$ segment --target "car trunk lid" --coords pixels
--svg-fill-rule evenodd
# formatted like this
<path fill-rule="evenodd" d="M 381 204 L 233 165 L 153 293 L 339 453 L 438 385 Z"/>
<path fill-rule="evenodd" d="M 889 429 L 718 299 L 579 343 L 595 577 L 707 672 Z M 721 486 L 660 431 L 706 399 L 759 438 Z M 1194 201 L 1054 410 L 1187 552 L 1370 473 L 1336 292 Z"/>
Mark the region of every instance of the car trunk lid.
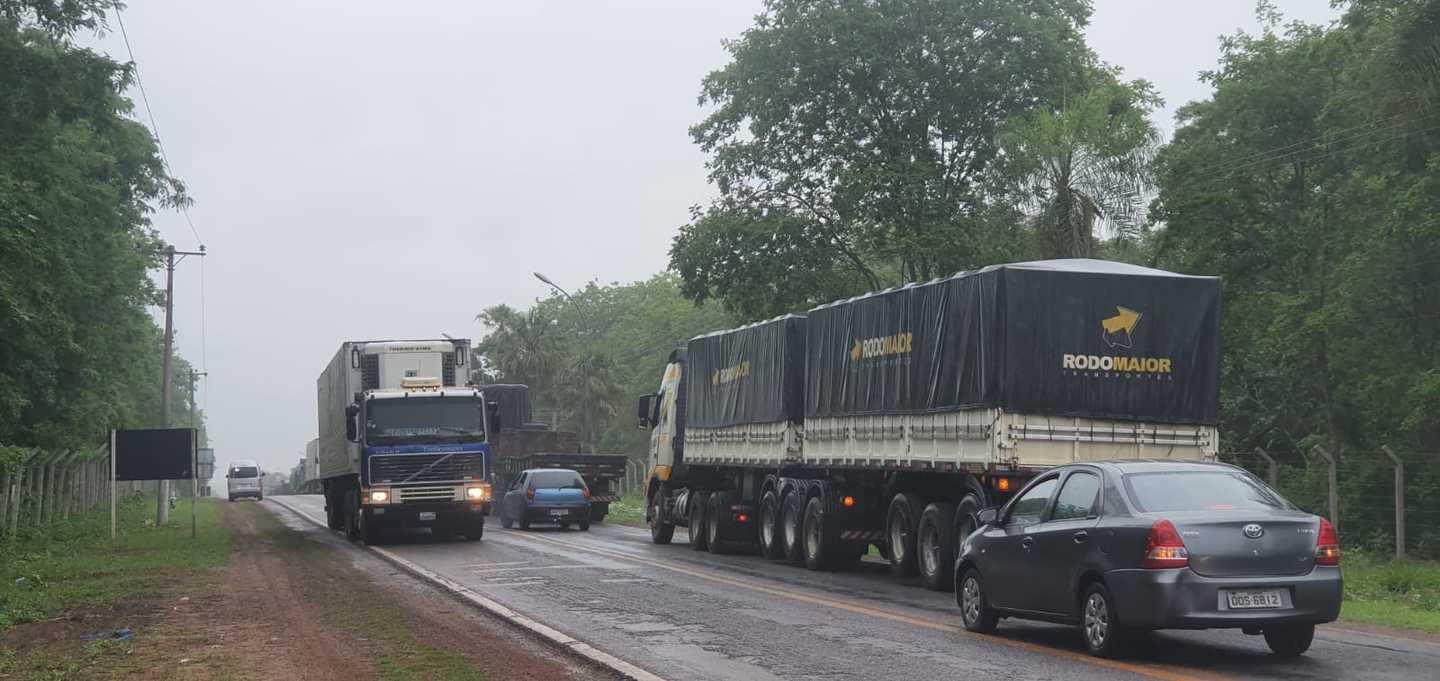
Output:
<path fill-rule="evenodd" d="M 535 488 L 534 501 L 537 504 L 569 505 L 580 504 L 586 501 L 583 489 L 570 487 L 566 488 Z"/>
<path fill-rule="evenodd" d="M 1188 551 L 1190 568 L 1198 574 L 1218 577 L 1294 575 L 1308 573 L 1314 567 L 1319 525 L 1318 517 L 1296 511 L 1261 512 L 1252 510 L 1240 512 L 1219 511 L 1171 513 L 1162 515 L 1175 525 Z"/>

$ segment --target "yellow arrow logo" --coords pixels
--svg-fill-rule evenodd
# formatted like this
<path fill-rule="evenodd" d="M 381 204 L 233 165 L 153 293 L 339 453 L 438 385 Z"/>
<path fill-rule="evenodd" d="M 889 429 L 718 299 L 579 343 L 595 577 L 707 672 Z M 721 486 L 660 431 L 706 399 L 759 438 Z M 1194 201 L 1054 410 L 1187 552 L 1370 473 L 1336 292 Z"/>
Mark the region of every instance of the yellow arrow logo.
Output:
<path fill-rule="evenodd" d="M 1113 317 L 1102 320 L 1102 325 L 1107 333 L 1116 333 L 1122 330 L 1128 334 L 1132 333 L 1138 322 L 1141 317 L 1141 314 L 1133 310 L 1123 307 L 1117 306 L 1117 315 Z"/>
<path fill-rule="evenodd" d="M 862 352 L 862 346 L 861 341 L 857 339 L 850 353 L 851 361 L 857 361 L 860 359 Z"/>

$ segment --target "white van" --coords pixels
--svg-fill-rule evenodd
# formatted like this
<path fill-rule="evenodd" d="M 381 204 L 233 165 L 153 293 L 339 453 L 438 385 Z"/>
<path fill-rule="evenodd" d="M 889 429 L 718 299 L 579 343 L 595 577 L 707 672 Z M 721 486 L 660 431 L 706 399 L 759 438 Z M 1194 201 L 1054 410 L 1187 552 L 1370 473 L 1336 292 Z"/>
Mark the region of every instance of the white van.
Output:
<path fill-rule="evenodd" d="M 240 497 L 249 497 L 258 501 L 263 499 L 264 492 L 263 487 L 262 472 L 257 462 L 250 460 L 239 460 L 231 462 L 226 475 L 227 481 L 227 489 L 229 501 L 233 502 Z"/>

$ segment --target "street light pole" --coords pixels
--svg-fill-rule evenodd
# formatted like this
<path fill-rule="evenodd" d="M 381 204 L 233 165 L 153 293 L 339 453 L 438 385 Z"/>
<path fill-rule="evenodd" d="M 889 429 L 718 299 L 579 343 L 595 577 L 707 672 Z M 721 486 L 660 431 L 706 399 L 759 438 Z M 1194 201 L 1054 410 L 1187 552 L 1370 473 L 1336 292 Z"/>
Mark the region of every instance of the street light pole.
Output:
<path fill-rule="evenodd" d="M 583 359 L 582 364 L 582 371 L 585 384 L 582 388 L 582 397 L 585 416 L 584 421 L 588 431 L 587 436 L 589 453 L 595 453 L 595 427 L 592 422 L 593 414 L 591 407 L 590 390 L 592 377 L 588 359 Z M 567 291 L 540 272 L 536 271 L 532 273 L 538 280 L 554 289 L 563 295 L 575 309 L 587 327 L 591 325 L 589 317 L 576 299 Z"/>

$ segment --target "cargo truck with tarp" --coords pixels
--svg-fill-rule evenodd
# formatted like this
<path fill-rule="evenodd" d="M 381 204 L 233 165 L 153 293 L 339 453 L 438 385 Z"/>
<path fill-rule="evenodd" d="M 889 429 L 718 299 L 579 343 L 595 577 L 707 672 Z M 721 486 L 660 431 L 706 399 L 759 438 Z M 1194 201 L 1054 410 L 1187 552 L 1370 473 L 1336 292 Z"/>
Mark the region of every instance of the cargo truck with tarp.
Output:
<path fill-rule="evenodd" d="M 318 438 L 316 445 L 316 476 L 324 495 L 328 527 L 345 530 L 350 537 L 375 542 L 384 528 L 422 527 L 475 539 L 482 536 L 491 501 L 491 436 L 502 422 L 497 404 L 488 403 L 481 389 L 468 383 L 469 341 L 462 339 L 344 342 L 317 380 Z"/>
<path fill-rule="evenodd" d="M 874 544 L 899 576 L 920 575 L 929 588 L 948 589 L 958 543 L 976 527 L 978 511 L 1001 503 L 1039 471 L 1069 462 L 1119 458 L 1214 459 L 1219 442 L 1220 280 L 1098 260 L 1074 259 L 1000 265 L 851 298 L 742 328 L 699 336 L 671 354 L 657 393 L 641 397 L 637 417 L 640 427 L 652 429 L 646 512 L 655 543 L 669 543 L 676 523 L 689 525 L 691 547 L 715 550 L 756 542 L 765 557 L 804 563 L 815 570 L 851 567 Z"/>

